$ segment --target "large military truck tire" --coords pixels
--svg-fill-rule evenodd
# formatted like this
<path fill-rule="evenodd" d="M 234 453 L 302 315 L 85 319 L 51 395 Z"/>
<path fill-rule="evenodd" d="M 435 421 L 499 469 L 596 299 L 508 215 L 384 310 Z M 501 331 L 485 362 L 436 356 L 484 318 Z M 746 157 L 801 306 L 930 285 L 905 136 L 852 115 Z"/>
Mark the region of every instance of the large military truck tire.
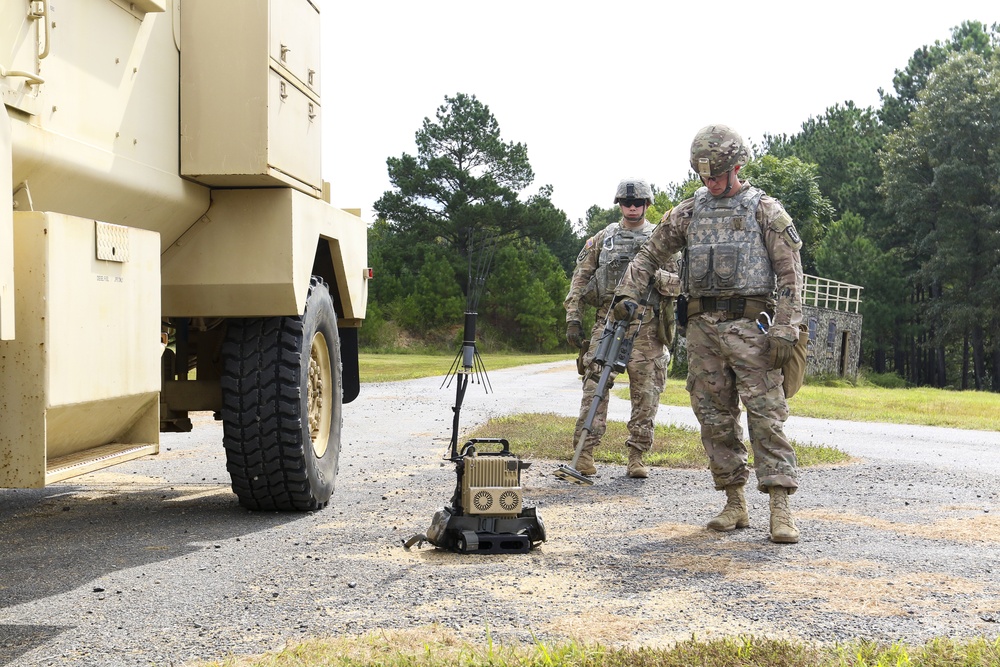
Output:
<path fill-rule="evenodd" d="M 333 493 L 338 466 L 343 406 L 341 375 L 342 371 L 336 314 L 328 286 L 322 279 L 313 276 L 302 316 L 238 319 L 230 321 L 222 349 L 222 416 L 227 466 L 239 504 L 253 510 L 307 511 L 325 508 Z"/>

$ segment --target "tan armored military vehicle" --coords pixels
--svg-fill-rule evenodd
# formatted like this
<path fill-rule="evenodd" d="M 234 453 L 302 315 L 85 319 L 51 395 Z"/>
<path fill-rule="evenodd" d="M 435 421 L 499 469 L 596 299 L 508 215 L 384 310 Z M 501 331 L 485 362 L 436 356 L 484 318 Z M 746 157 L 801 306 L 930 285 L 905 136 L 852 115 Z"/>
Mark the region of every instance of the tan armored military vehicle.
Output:
<path fill-rule="evenodd" d="M 240 503 L 252 509 L 311 510 L 329 503 L 337 473 L 343 405 L 359 394 L 357 336 L 367 301 L 366 228 L 358 216 L 333 208 L 321 172 L 320 15 L 313 0 L 39 0 L 4 0 L 0 5 L 0 175 L 11 187 L 12 204 L 0 210 L 0 487 L 38 487 L 159 451 L 159 432 L 191 430 L 190 411 L 212 411 L 223 421 L 227 466 Z"/>

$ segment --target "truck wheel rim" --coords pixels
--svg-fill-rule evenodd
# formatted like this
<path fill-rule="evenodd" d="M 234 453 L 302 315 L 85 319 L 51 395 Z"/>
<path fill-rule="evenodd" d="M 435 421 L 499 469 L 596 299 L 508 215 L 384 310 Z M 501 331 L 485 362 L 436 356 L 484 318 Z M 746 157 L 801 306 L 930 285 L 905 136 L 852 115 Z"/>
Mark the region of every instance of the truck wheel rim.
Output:
<path fill-rule="evenodd" d="M 322 457 L 325 453 L 328 445 L 331 417 L 333 384 L 330 357 L 326 337 L 318 331 L 312 339 L 307 387 L 308 397 L 308 414 L 310 435 L 314 452 L 317 458 Z"/>

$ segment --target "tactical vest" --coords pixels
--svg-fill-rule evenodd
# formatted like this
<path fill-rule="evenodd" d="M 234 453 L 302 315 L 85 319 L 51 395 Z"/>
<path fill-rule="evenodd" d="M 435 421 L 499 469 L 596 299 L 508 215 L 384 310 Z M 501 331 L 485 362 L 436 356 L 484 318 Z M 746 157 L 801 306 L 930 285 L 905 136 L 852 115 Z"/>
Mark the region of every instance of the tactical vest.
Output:
<path fill-rule="evenodd" d="M 756 215 L 763 191 L 751 186 L 730 198 L 714 198 L 704 186 L 696 191 L 691 221 L 686 233 L 687 243 L 685 275 L 686 290 L 690 297 L 763 296 L 770 295 L 775 288 L 775 276 Z"/>
<path fill-rule="evenodd" d="M 656 227 L 647 221 L 638 229 L 627 229 L 619 222 L 613 223 L 606 228 L 598 259 L 598 267 L 593 278 L 600 305 L 613 300 L 616 288 L 629 264 Z M 659 294 L 654 288 L 649 300 L 652 307 L 659 303 Z"/>

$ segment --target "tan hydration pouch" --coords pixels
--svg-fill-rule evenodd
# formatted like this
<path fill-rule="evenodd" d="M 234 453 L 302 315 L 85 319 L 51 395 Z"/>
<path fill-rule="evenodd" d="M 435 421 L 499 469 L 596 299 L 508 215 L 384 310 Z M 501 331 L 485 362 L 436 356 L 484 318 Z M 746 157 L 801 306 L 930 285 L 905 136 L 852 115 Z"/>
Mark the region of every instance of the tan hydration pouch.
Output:
<path fill-rule="evenodd" d="M 674 307 L 675 299 L 672 297 L 661 297 L 659 308 L 659 314 L 657 320 L 657 337 L 660 343 L 668 347 L 672 344 L 676 333 L 676 325 L 674 313 Z"/>
<path fill-rule="evenodd" d="M 808 328 L 804 325 L 800 325 L 798 339 L 794 347 L 792 355 L 782 368 L 783 376 L 783 388 L 786 399 L 791 398 L 803 386 L 807 362 Z"/>
<path fill-rule="evenodd" d="M 586 374 L 587 366 L 584 362 L 584 358 L 589 350 L 590 344 L 590 339 L 586 339 L 582 343 L 576 362 L 579 375 L 583 376 Z"/>

